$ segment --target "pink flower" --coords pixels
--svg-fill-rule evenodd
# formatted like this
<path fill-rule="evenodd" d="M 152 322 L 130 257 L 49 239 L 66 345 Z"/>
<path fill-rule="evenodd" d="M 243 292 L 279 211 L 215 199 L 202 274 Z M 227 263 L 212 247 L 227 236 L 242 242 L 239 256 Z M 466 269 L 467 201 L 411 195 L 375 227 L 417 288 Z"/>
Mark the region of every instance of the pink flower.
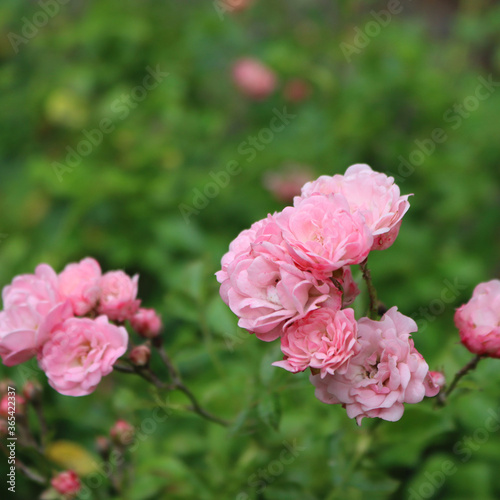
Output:
<path fill-rule="evenodd" d="M 40 333 L 41 329 L 46 331 L 46 324 L 51 325 L 65 319 L 71 315 L 72 311 L 70 304 L 59 294 L 57 276 L 51 267 L 45 264 L 41 264 L 36 269 L 34 274 L 26 274 L 15 277 L 11 285 L 4 287 L 2 294 L 4 306 L 4 311 L 0 311 L 0 355 L 4 364 L 9 367 L 26 361 L 33 357 L 47 339 L 46 335 Z"/>
<path fill-rule="evenodd" d="M 305 184 L 302 189 L 302 198 L 306 198 L 316 194 L 328 195 L 340 193 L 346 198 L 351 212 L 361 214 L 364 218 L 373 235 L 373 243 L 372 250 L 381 250 L 390 247 L 397 237 L 403 216 L 409 208 L 408 195 L 401 196 L 399 188 L 394 182 L 394 178 L 374 171 L 366 164 L 357 164 L 349 167 L 344 175 L 322 176 L 315 181 Z"/>
<path fill-rule="evenodd" d="M 301 188 L 312 176 L 307 167 L 296 165 L 291 165 L 279 172 L 273 171 L 266 173 L 263 179 L 264 187 L 272 193 L 277 200 L 287 203 L 290 202 L 301 192 Z"/>
<path fill-rule="evenodd" d="M 312 310 L 316 309 L 331 296 L 340 300 L 339 293 L 330 281 L 317 280 L 310 272 L 298 269 L 284 246 L 280 230 L 272 216 L 256 223 L 248 230 L 243 231 L 231 244 L 229 252 L 222 258 L 222 269 L 216 275 L 221 284 L 220 293 L 223 300 L 239 318 L 239 326 L 257 334 L 258 339 L 271 342 L 282 335 L 283 327 L 304 316 Z"/>
<path fill-rule="evenodd" d="M 138 274 L 131 278 L 123 271 L 119 270 L 105 273 L 100 280 L 101 294 L 98 306 L 98 313 L 107 315 L 111 320 L 120 321 L 124 321 L 131 318 L 137 311 L 140 305 L 140 300 L 136 300 L 138 288 Z"/>
<path fill-rule="evenodd" d="M 433 397 L 437 395 L 441 389 L 445 384 L 445 378 L 443 373 L 436 371 L 429 371 L 429 372 L 424 381 L 425 389 L 425 397 Z"/>
<path fill-rule="evenodd" d="M 126 329 L 109 323 L 107 316 L 101 316 L 93 320 L 86 318 L 70 318 L 52 328 L 49 339 L 44 345 L 38 357 L 40 366 L 49 379 L 49 384 L 61 394 L 73 396 L 80 396 L 89 394 L 95 390 L 102 377 L 110 373 L 116 360 L 126 352 L 128 340 L 128 335 Z"/>
<path fill-rule="evenodd" d="M 457 309 L 454 317 L 456 325 L 459 331 L 462 342 L 469 351 L 475 354 L 487 356 L 495 358 L 500 358 L 500 280 L 493 280 L 477 285 L 469 302 Z"/>
<path fill-rule="evenodd" d="M 367 257 L 373 242 L 372 236 L 361 215 L 357 213 L 351 214 L 347 202 L 341 194 L 325 196 L 314 196 L 298 201 L 294 207 L 287 207 L 280 213 L 276 215 L 276 222 L 281 229 L 284 241 L 293 259 L 299 267 L 309 270 L 319 277 L 326 277 L 332 272 L 346 265 L 360 263 Z"/>
<path fill-rule="evenodd" d="M 69 299 L 73 307 L 74 314 L 81 316 L 86 314 L 94 308 L 99 300 L 100 290 L 101 269 L 97 261 L 92 258 L 86 258 L 78 263 L 69 263 L 59 275 L 59 291 L 62 296 Z"/>
<path fill-rule="evenodd" d="M 223 6 L 225 10 L 227 10 L 231 12 L 237 12 L 242 11 L 248 8 L 253 2 L 253 0 L 222 0 L 222 6 Z"/>
<path fill-rule="evenodd" d="M 281 339 L 281 349 L 285 357 L 283 361 L 274 362 L 273 365 L 281 367 L 293 373 L 305 370 L 309 367 L 320 370 L 320 374 L 323 379 L 327 374 L 340 373 L 345 373 L 349 359 L 356 353 L 357 326 L 353 309 L 337 310 L 326 308 L 321 308 L 312 311 L 303 318 L 298 320 L 290 325 Z"/>
<path fill-rule="evenodd" d="M 138 334 L 145 338 L 153 338 L 158 336 L 162 328 L 162 323 L 160 318 L 154 309 L 140 308 L 130 319 L 131 326 Z"/>
<path fill-rule="evenodd" d="M 376 417 L 391 421 L 397 421 L 402 417 L 404 410 L 403 403 L 419 403 L 426 394 L 426 378 L 428 374 L 428 366 L 421 354 L 415 349 L 411 333 L 417 331 L 417 324 L 411 319 L 398 312 L 396 307 L 392 307 L 378 322 L 363 317 L 358 323 L 358 332 L 359 352 L 351 358 L 345 373 L 336 373 L 322 378 L 318 375 L 311 376 L 311 381 L 316 387 L 316 397 L 325 403 L 344 405 L 350 418 L 356 418 L 358 424 L 366 417 Z"/>
<path fill-rule="evenodd" d="M 56 491 L 62 495 L 66 495 L 67 497 L 71 497 L 78 493 L 81 487 L 81 483 L 79 479 L 77 474 L 72 470 L 68 470 L 60 473 L 55 476 L 51 481 L 51 485 Z"/>
<path fill-rule="evenodd" d="M 242 58 L 235 63 L 232 70 L 233 80 L 242 93 L 256 100 L 262 100 L 269 96 L 274 90 L 276 86 L 276 77 L 273 71 L 256 59 L 250 58 Z"/>

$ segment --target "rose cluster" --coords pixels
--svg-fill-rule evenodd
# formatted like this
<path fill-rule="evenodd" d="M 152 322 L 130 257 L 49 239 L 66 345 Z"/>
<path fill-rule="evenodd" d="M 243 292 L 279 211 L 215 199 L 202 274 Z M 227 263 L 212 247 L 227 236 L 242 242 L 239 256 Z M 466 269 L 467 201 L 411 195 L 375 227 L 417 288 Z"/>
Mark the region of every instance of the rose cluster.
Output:
<path fill-rule="evenodd" d="M 97 260 L 86 258 L 78 263 L 70 263 L 59 275 L 47 264 L 38 265 L 34 273 L 17 276 L 2 292 L 4 310 L 0 312 L 0 356 L 7 367 L 25 362 L 36 356 L 40 367 L 47 375 L 50 385 L 61 394 L 73 396 L 86 395 L 94 391 L 102 377 L 110 373 L 116 360 L 127 351 L 128 334 L 123 324 L 127 320 L 138 333 L 145 337 L 154 337 L 161 330 L 161 322 L 153 309 L 142 309 L 137 298 L 138 284 L 138 275 L 131 277 L 122 271 L 112 271 L 103 274 Z"/>
<path fill-rule="evenodd" d="M 316 386 L 316 396 L 325 403 L 341 404 L 359 424 L 364 417 L 377 417 L 395 422 L 403 415 L 403 403 L 417 403 L 427 396 L 436 396 L 443 382 L 432 372 L 422 356 L 416 349 L 410 335 L 418 330 L 415 322 L 393 307 L 379 320 L 365 318 L 355 319 L 354 310 L 348 307 L 360 292 L 352 277 L 351 265 L 364 264 L 371 250 L 385 250 L 395 242 L 403 217 L 409 208 L 408 195 L 402 195 L 393 178 L 374 171 L 368 165 L 358 164 L 348 168 L 345 175 L 323 176 L 302 186 L 301 196 L 295 197 L 293 205 L 254 224 L 235 239 L 222 259 L 222 269 L 216 273 L 222 299 L 239 318 L 238 325 L 265 341 L 280 339 L 284 359 L 273 364 L 294 373 L 311 369 L 311 382 Z"/>

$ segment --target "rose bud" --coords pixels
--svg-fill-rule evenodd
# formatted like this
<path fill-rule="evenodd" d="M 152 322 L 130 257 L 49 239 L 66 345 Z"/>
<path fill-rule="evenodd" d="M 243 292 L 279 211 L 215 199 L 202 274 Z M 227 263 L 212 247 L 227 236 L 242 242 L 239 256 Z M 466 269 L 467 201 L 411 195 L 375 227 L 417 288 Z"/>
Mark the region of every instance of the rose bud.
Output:
<path fill-rule="evenodd" d="M 4 395 L 0 401 L 0 417 L 7 418 L 10 414 L 14 414 L 19 417 L 24 416 L 25 412 L 25 406 L 26 402 L 24 398 L 19 395 L 15 395 L 15 406 L 11 404 L 14 402 L 7 396 L 9 395 Z"/>
<path fill-rule="evenodd" d="M 500 280 L 494 280 L 477 285 L 469 302 L 463 305 L 457 309 L 454 317 L 456 325 L 460 333 L 461 341 L 468 350 L 474 354 L 496 358 L 500 358 Z"/>
<path fill-rule="evenodd" d="M 0 420 L 0 436 L 6 436 L 8 433 L 8 427 L 7 420 L 1 419 Z"/>
<path fill-rule="evenodd" d="M 445 384 L 445 379 L 444 374 L 438 371 L 429 371 L 424 381 L 425 391 L 425 397 L 432 397 L 436 396 Z"/>
<path fill-rule="evenodd" d="M 51 484 L 54 489 L 59 493 L 63 495 L 67 498 L 71 498 L 75 496 L 79 491 L 81 487 L 81 483 L 76 473 L 72 470 L 68 470 L 58 474 L 51 480 Z"/>
<path fill-rule="evenodd" d="M 111 445 L 110 440 L 105 436 L 100 435 L 102 436 L 97 436 L 95 440 L 95 445 L 98 452 L 101 456 L 106 457 L 110 454 L 109 453 Z"/>
<path fill-rule="evenodd" d="M 160 318 L 154 309 L 149 308 L 140 308 L 130 319 L 131 326 L 142 337 L 151 339 L 158 336 L 163 326 Z"/>
<path fill-rule="evenodd" d="M 145 345 L 140 345 L 133 348 L 129 354 L 129 358 L 133 365 L 140 367 L 148 366 L 151 355 L 151 351 L 149 347 Z"/>
<path fill-rule="evenodd" d="M 42 393 L 42 386 L 38 381 L 34 380 L 28 380 L 25 384 L 22 390 L 24 397 L 29 401 L 37 401 L 40 397 Z"/>
<path fill-rule="evenodd" d="M 110 430 L 110 436 L 113 442 L 118 445 L 125 446 L 130 445 L 133 441 L 135 430 L 133 426 L 124 420 L 118 420 Z"/>

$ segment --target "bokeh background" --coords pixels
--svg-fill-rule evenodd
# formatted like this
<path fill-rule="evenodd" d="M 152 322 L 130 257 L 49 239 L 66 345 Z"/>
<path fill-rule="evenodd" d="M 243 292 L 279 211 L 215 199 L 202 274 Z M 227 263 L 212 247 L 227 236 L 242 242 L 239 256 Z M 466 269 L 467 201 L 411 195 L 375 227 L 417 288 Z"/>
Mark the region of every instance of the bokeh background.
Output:
<path fill-rule="evenodd" d="M 400 1 L 401 11 L 382 26 L 373 15 L 396 2 L 304 0 L 255 1 L 245 10 L 233 13 L 220 2 L 203 1 L 52 0 L 54 15 L 41 16 L 43 1 L 3 0 L 0 6 L 0 285 L 46 261 L 59 272 L 66 263 L 93 255 L 105 270 L 120 269 L 140 274 L 140 294 L 144 305 L 158 308 L 165 320 L 165 344 L 193 391 L 209 410 L 234 422 L 229 431 L 182 410 L 183 395 L 170 394 L 171 416 L 146 437 L 129 457 L 133 467 L 130 486 L 119 498 L 134 500 L 165 499 L 262 499 L 277 500 L 434 498 L 460 500 L 500 498 L 500 433 L 484 431 L 489 411 L 500 416 L 500 361 L 486 360 L 466 379 L 446 408 L 435 410 L 433 400 L 410 406 L 398 423 L 364 421 L 360 429 L 340 409 L 317 402 L 306 374 L 292 375 L 269 364 L 280 357 L 278 345 L 264 343 L 238 329 L 235 318 L 221 301 L 214 275 L 231 239 L 255 221 L 286 206 L 280 186 L 293 180 L 343 172 L 352 163 L 368 163 L 376 170 L 395 176 L 403 193 L 414 193 L 397 242 L 389 249 L 370 256 L 373 277 L 382 301 L 415 318 L 421 329 L 413 338 L 433 369 L 443 369 L 448 379 L 472 357 L 459 343 L 453 323 L 454 308 L 468 300 L 476 283 L 500 277 L 500 87 L 490 84 L 484 100 L 472 99 L 481 80 L 500 82 L 500 5 L 494 1 Z M 99 461 L 93 441 L 121 417 L 139 427 L 152 412 L 154 396 L 146 383 L 115 372 L 90 397 L 63 397 L 45 385 L 44 400 L 53 440 L 73 442 L 72 452 L 59 447 L 42 463 L 46 471 L 72 466 L 87 475 Z M 267 99 L 253 100 L 237 89 L 230 74 L 234 62 L 243 57 L 255 57 L 277 73 L 276 89 Z M 283 108 L 295 118 L 265 144 L 260 142 L 252 155 L 243 151 Z M 113 126 L 73 167 L 67 165 L 68 148 L 74 149 L 105 120 Z M 17 474 L 17 498 L 37 498 L 42 488 Z M 146 96 L 136 89 L 151 69 L 167 73 Z M 223 188 L 206 187 L 234 161 L 240 166 Z M 309 91 L 298 99 L 286 92 L 287 82 L 299 78 Z M 299 450 L 291 463 L 280 462 L 285 442 Z M 21 383 L 26 376 L 21 368 L 1 369 L 0 373 Z M 105 480 L 91 498 L 111 498 Z M 445 141 L 428 142 L 436 128 L 445 131 Z M 37 463 L 38 457 L 20 452 L 27 463 Z M 442 472 L 446 461 L 453 462 L 453 473 Z M 36 368 L 29 374 L 46 383 Z M 0 459 L 3 478 L 7 460 Z M 364 314 L 361 297 L 357 313 Z"/>

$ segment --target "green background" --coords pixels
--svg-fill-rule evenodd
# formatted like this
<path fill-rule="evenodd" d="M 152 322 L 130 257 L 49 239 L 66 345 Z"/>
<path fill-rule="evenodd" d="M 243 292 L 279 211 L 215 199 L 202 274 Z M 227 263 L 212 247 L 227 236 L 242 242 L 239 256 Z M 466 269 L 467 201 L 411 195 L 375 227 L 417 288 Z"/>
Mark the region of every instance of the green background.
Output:
<path fill-rule="evenodd" d="M 0 285 L 46 261 L 59 272 L 66 263 L 93 255 L 105 270 L 118 269 L 140 274 L 140 295 L 146 307 L 156 307 L 164 318 L 166 347 L 203 406 L 235 423 L 229 431 L 182 410 L 183 395 L 170 394 L 171 416 L 142 440 L 129 457 L 134 470 L 129 488 L 118 497 L 109 496 L 106 483 L 94 490 L 91 498 L 158 499 L 400 499 L 413 498 L 482 500 L 500 498 L 500 439 L 498 431 L 484 432 L 489 410 L 500 413 L 498 360 L 485 360 L 463 383 L 446 408 L 435 410 L 433 400 L 410 406 L 398 423 L 365 421 L 359 429 L 341 408 L 317 402 L 306 373 L 294 375 L 269 365 L 280 357 L 278 344 L 266 344 L 237 329 L 237 320 L 220 299 L 214 274 L 230 241 L 255 221 L 285 206 L 264 187 L 265 173 L 286 171 L 287 165 L 305 165 L 315 175 L 342 173 L 352 163 L 368 163 L 376 170 L 397 176 L 402 192 L 415 194 L 395 245 L 370 257 L 372 273 L 381 300 L 416 319 L 421 329 L 413 338 L 433 369 L 444 369 L 448 379 L 472 357 L 459 343 L 453 320 L 454 308 L 468 300 L 476 283 L 499 277 L 500 223 L 499 89 L 494 87 L 476 107 L 472 97 L 482 78 L 500 81 L 500 5 L 493 1 L 401 1 L 402 11 L 380 26 L 371 12 L 387 9 L 388 2 L 299 0 L 257 1 L 244 13 L 219 12 L 211 1 L 182 2 L 113 0 L 56 2 L 57 13 L 45 22 L 39 2 L 3 1 L 0 7 Z M 144 381 L 117 372 L 106 378 L 94 394 L 81 398 L 63 397 L 47 386 L 43 374 L 34 369 L 33 375 L 43 382 L 45 409 L 54 440 L 71 440 L 95 455 L 94 439 L 123 417 L 139 428 L 152 414 L 154 394 Z M 231 64 L 241 56 L 257 57 L 278 73 L 279 87 L 267 100 L 256 102 L 242 96 L 231 82 Z M 107 117 L 115 126 L 74 168 L 58 177 L 53 163 L 66 164 L 67 147 L 74 148 Z M 240 149 L 242 143 L 268 126 L 275 110 L 285 108 L 296 117 L 250 160 Z M 237 162 L 242 170 L 186 221 L 178 206 L 190 206 L 229 162 Z M 150 67 L 169 73 L 145 98 L 117 111 L 116 102 L 141 84 Z M 299 77 L 311 84 L 311 96 L 303 102 L 289 103 L 282 94 L 285 81 Z M 36 498 L 41 488 L 18 474 L 17 498 Z M 285 441 L 300 446 L 292 463 L 280 463 Z M 20 384 L 27 374 L 21 366 L 0 371 Z M 436 128 L 445 130 L 446 140 L 438 144 L 428 142 Z M 27 463 L 36 464 L 39 457 L 17 450 Z M 417 141 L 425 141 L 431 154 L 419 155 Z M 400 161 L 417 157 L 410 171 Z M 359 298 L 358 314 L 363 315 L 366 298 Z M 0 459 L 1 478 L 6 471 L 6 460 Z M 46 473 L 59 467 L 45 461 Z M 26 28 L 35 18 L 41 27 Z"/>

